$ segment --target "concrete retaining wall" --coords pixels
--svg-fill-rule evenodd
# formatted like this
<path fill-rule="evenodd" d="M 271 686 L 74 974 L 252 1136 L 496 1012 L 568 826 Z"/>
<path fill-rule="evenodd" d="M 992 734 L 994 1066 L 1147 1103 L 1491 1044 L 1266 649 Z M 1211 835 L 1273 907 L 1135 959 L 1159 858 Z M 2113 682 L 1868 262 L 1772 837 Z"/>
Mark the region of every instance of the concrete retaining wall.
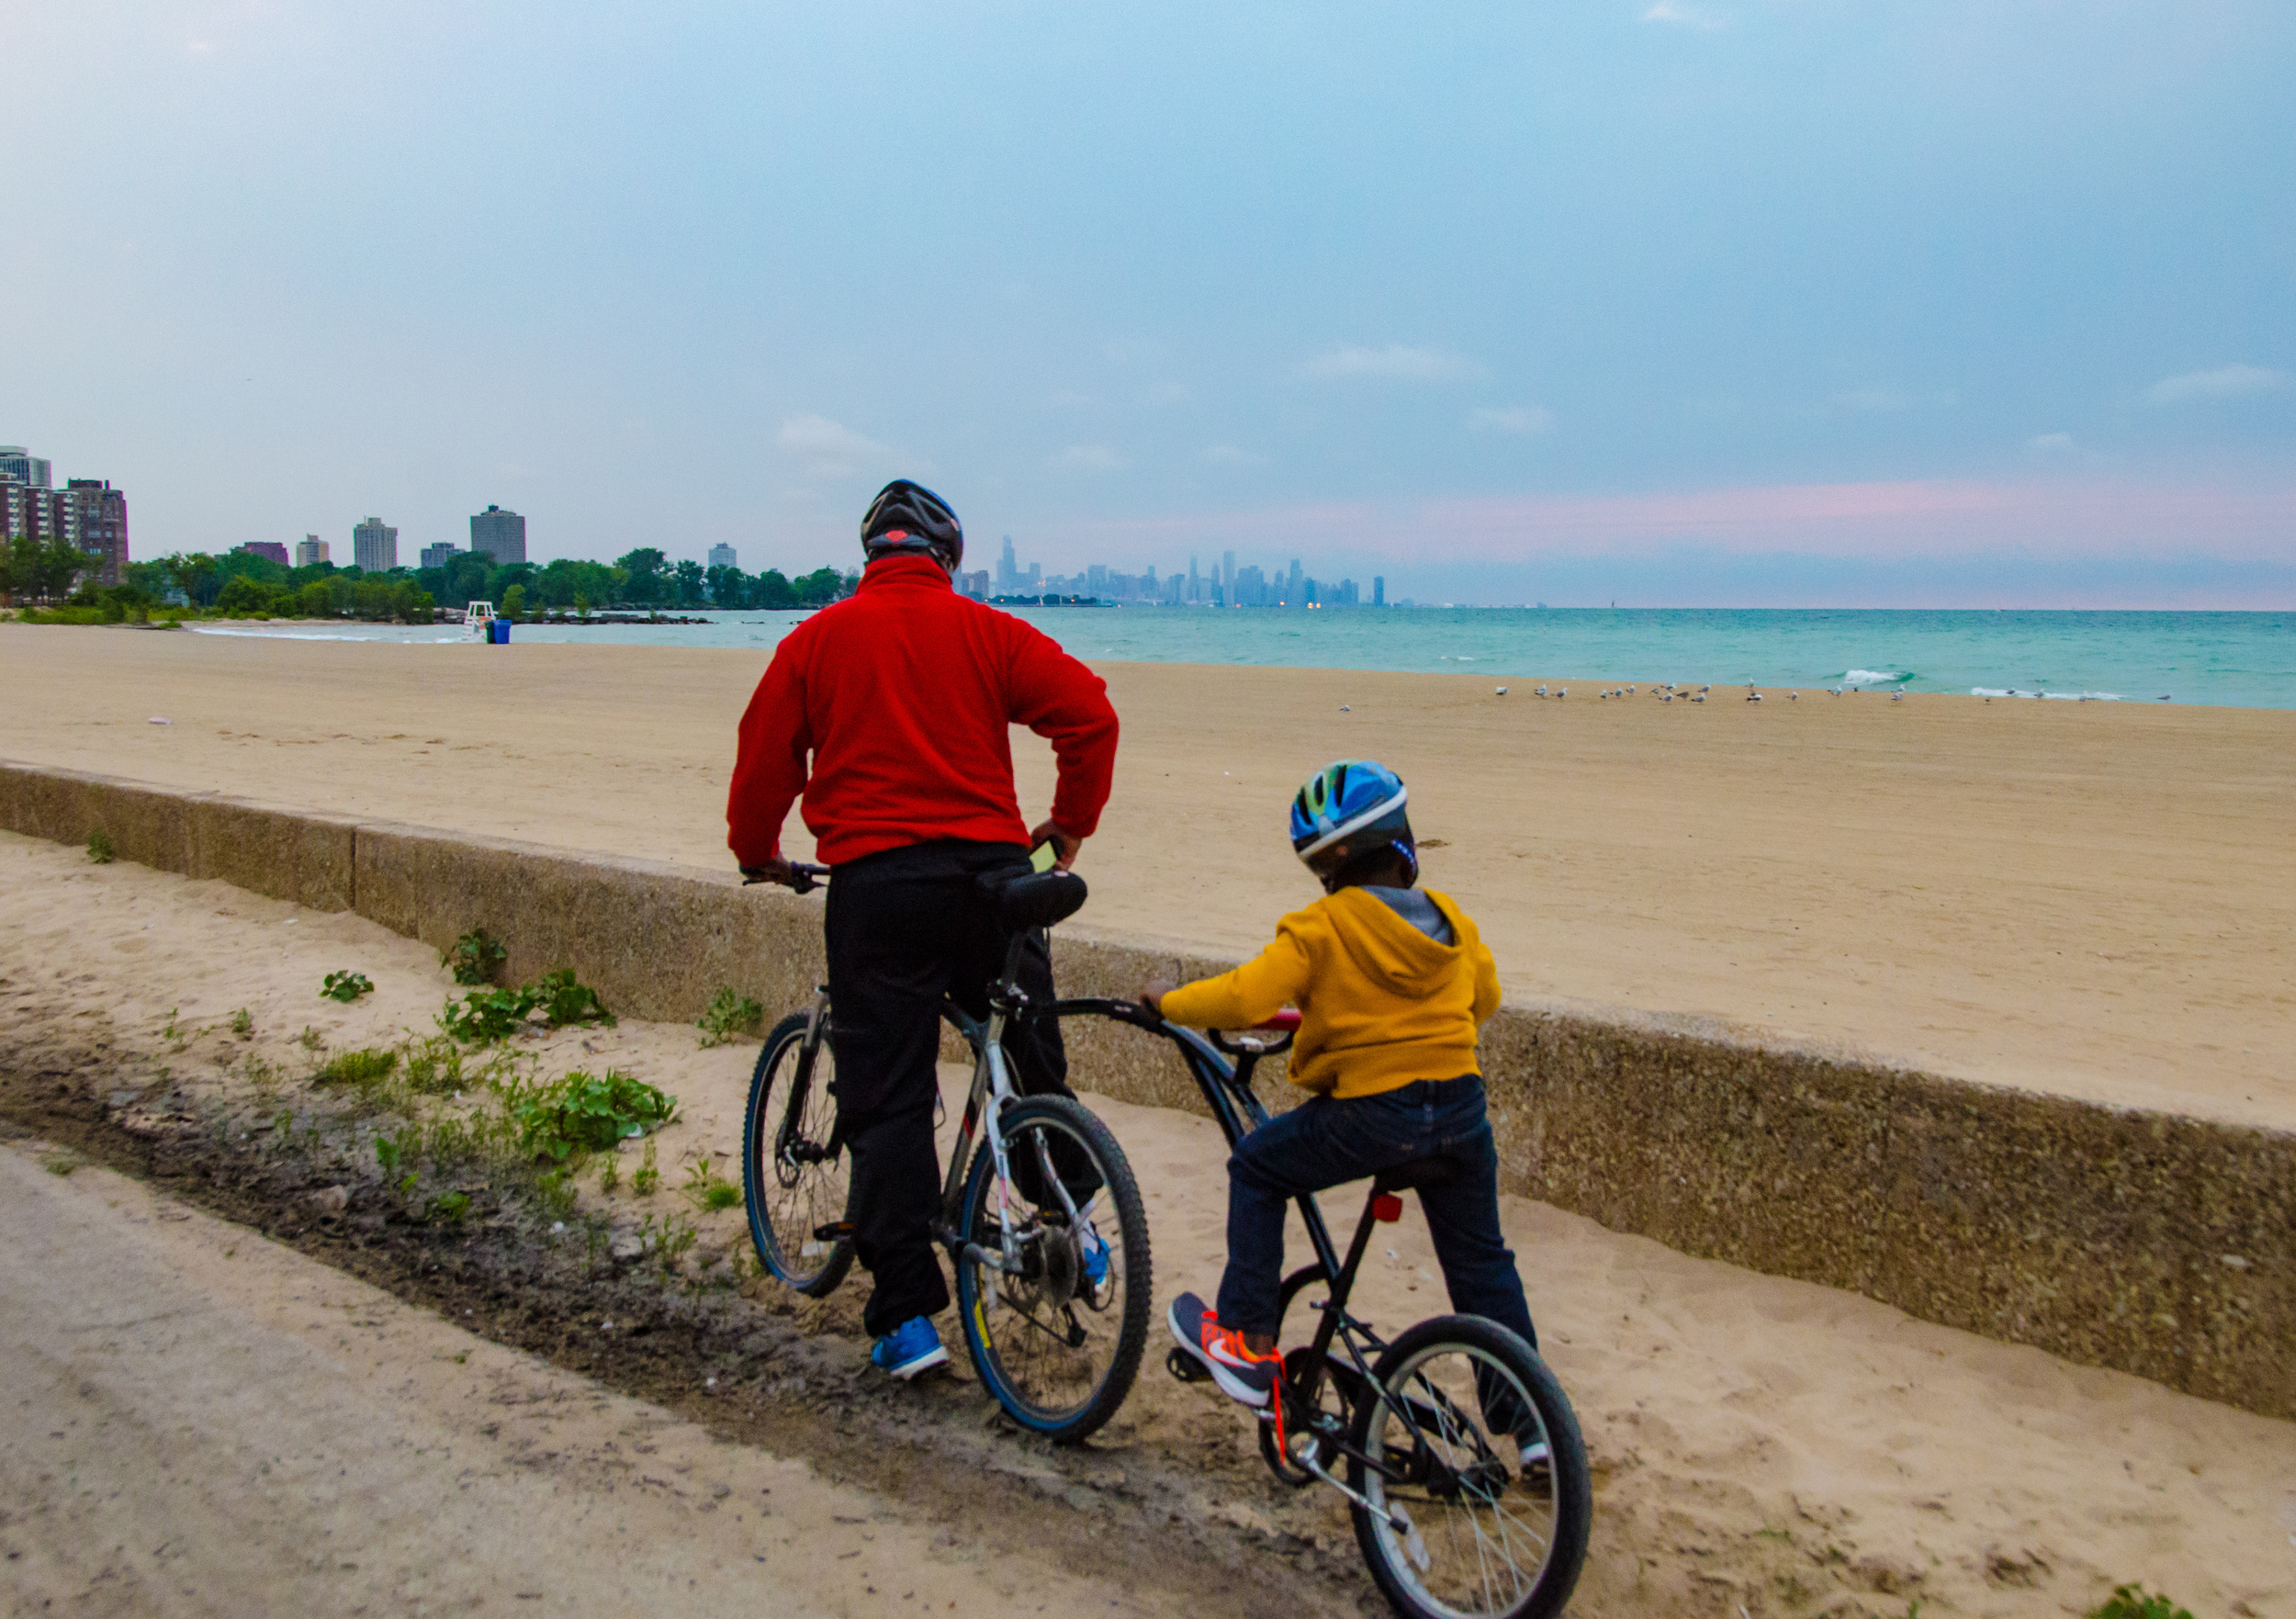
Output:
<path fill-rule="evenodd" d="M 1506 1187 L 1699 1255 L 1861 1292 L 1925 1319 L 2134 1374 L 2275 1417 L 2296 1418 L 2296 1136 L 2003 1089 L 1806 1053 L 1506 1006 L 1485 1030 L 1483 1052 Z M 330 910 L 349 909 L 438 948 L 480 924 L 506 941 L 513 982 L 569 965 L 618 1012 L 651 1019 L 691 1020 L 722 984 L 753 995 L 773 1013 L 800 1005 L 822 973 L 818 901 L 684 871 L 388 824 L 302 815 L 73 772 L 0 763 L 0 829 L 76 844 L 100 826 L 124 859 Z M 1141 1103 L 1202 1108 L 1168 1045 L 1120 1025 L 1078 1021 L 1068 1032 L 1077 1078 L 1092 1089 Z M 1055 942 L 1064 994 L 1123 994 L 1150 974 L 1221 969 L 1070 929 Z"/>

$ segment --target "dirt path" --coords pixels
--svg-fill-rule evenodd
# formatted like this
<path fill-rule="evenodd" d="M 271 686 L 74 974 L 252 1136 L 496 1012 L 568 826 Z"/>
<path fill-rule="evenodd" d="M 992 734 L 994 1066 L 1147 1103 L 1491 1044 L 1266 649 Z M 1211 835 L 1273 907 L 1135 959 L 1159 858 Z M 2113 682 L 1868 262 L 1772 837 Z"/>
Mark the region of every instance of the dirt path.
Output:
<path fill-rule="evenodd" d="M 8 1366 L 0 1434 L 0 1607 L 17 1614 L 486 1613 L 858 1615 L 892 1613 L 1165 1614 L 1183 1611 L 1175 1597 L 1071 1575 L 1041 1560 L 985 1557 L 942 1525 L 874 1492 L 825 1482 L 803 1464 L 719 1440 L 700 1425 L 487 1340 L 287 1248 L 96 1166 L 48 1174 L 33 1142 L 0 1152 L 0 1361 Z"/>
<path fill-rule="evenodd" d="M 682 1116 L 658 1141 L 664 1186 L 650 1200 L 624 1186 L 607 1195 L 591 1174 L 568 1220 L 620 1232 L 673 1214 L 698 1221 L 697 1244 L 671 1276 L 602 1258 L 506 1206 L 452 1231 L 410 1218 L 381 1186 L 369 1135 L 331 1146 L 328 1097 L 303 1079 L 322 1054 L 423 1029 L 449 986 L 428 950 L 367 925 L 0 835 L 0 1114 L 118 1163 L 433 1310 L 392 1314 L 460 1339 L 438 1315 L 551 1363 L 490 1349 L 567 1393 L 551 1410 L 642 1411 L 733 1443 L 689 1453 L 802 1456 L 836 1486 L 872 1490 L 994 1566 L 1057 1570 L 1216 1613 L 1367 1612 L 1368 1592 L 1334 1501 L 1275 1487 L 1231 1411 L 1148 1366 L 1122 1413 L 1087 1449 L 1055 1452 L 1001 1431 L 966 1372 L 902 1389 L 863 1369 L 859 1279 L 819 1305 L 730 1271 L 743 1250 L 737 1212 L 695 1215 L 673 1192 L 691 1164 L 733 1153 L 754 1045 L 698 1051 L 693 1029 L 632 1023 L 520 1043 L 547 1071 L 614 1065 L 677 1094 Z M 2086 1613 L 2117 1581 L 2141 1578 L 2210 1619 L 2296 1612 L 2296 1428 L 1908 1318 L 1854 1296 L 1694 1260 L 1542 1206 L 1507 1198 L 1502 1215 L 1530 1286 L 1546 1352 L 1576 1402 L 1599 1471 L 1595 1543 L 1573 1612 L 1584 1619 L 1679 1613 L 1740 1619 Z M 26 1442 L 85 1431 L 84 1478 L 50 1510 L 94 1512 L 118 1488 L 122 1530 L 52 1533 L 6 1509 L 6 1548 L 58 1559 L 67 1545 L 173 1546 L 172 1500 L 214 1512 L 222 1491 L 153 1496 L 134 1422 L 80 1429 L 68 1355 L 0 1362 L 41 1368 L 0 1468 L 0 1488 L 52 1469 Z M 630 1419 L 597 1417 L 589 1450 L 511 1426 L 477 1371 L 445 1367 L 413 1326 L 342 1332 L 365 1358 L 343 1362 L 377 1393 L 437 1378 L 451 1440 L 391 1444 L 392 1426 L 333 1421 L 364 1457 L 449 1445 L 478 1487 L 501 1433 L 570 1458 L 548 1481 L 572 1501 Z M 1222 1152 L 1208 1120 L 1098 1099 L 1148 1193 L 1159 1302 L 1218 1276 Z M 1424 1228 L 1414 1212 L 1377 1250 L 1357 1298 L 1370 1318 L 1392 1328 L 1444 1308 Z M 514 1494 L 467 1501 L 457 1472 L 433 1512 L 442 1568 L 515 1553 L 535 1513 Z M 276 1501 L 275 1544 L 310 1556 L 333 1509 L 319 1473 Z M 127 1273 L 91 1287 L 69 1258 L 36 1267 L 96 1321 L 142 1318 L 99 1312 L 155 1291 Z M 212 1368 L 220 1400 L 246 1402 L 276 1379 L 219 1336 L 185 1357 Z M 213 1237 L 203 1264 L 159 1266 L 224 1318 L 249 1310 Z M 317 997 L 321 973 L 362 970 L 377 987 L 350 1008 Z M 353 1313 L 273 1300 L 275 1335 Z M 241 1471 L 325 1455 L 348 1465 L 336 1445 L 275 1444 Z M 714 1557 L 737 1493 L 701 1529 L 661 1537 Z M 6 1222 L 51 1240 L 46 1206 Z M 403 1522 L 420 1524 L 425 1490 L 410 1487 Z M 88 1482 L 115 1442 L 129 1458 Z M 343 1188 L 332 1212 L 311 1194 Z"/>

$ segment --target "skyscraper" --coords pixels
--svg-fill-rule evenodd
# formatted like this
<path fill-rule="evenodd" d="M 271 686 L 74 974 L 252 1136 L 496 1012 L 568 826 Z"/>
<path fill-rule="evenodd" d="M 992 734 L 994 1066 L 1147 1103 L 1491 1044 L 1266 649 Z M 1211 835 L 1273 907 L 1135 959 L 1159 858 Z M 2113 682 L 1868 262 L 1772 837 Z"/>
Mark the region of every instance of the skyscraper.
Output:
<path fill-rule="evenodd" d="M 289 554 L 286 545 L 280 542 L 256 540 L 243 543 L 234 547 L 236 551 L 263 557 L 283 566 L 291 566 Z"/>
<path fill-rule="evenodd" d="M 1372 605 L 1382 608 L 1385 604 L 1384 589 L 1384 576 L 1375 576 L 1373 581 Z"/>
<path fill-rule="evenodd" d="M 1019 573 L 1013 544 L 1009 535 L 1003 537 L 1002 551 L 996 572 L 996 585 L 999 590 L 1010 590 L 1019 581 Z"/>
<path fill-rule="evenodd" d="M 354 528 L 354 564 L 366 572 L 381 572 L 395 569 L 397 566 L 397 528 L 383 523 L 379 518 L 369 516 Z"/>
<path fill-rule="evenodd" d="M 30 455 L 24 446 L 0 445 L 0 474 L 10 475 L 18 482 L 28 487 L 45 489 L 51 486 L 51 464 L 48 459 Z"/>
<path fill-rule="evenodd" d="M 707 567 L 712 568 L 737 568 L 737 556 L 735 548 L 720 543 L 709 548 L 707 555 Z"/>
<path fill-rule="evenodd" d="M 525 519 L 520 514 L 490 504 L 484 512 L 473 515 L 470 520 L 471 551 L 487 553 L 498 566 L 526 561 Z"/>
<path fill-rule="evenodd" d="M 330 562 L 330 550 L 328 544 L 314 534 L 308 534 L 295 548 L 295 566 L 299 568 Z"/>
<path fill-rule="evenodd" d="M 1221 604 L 1225 606 L 1236 605 L 1235 589 L 1236 579 L 1235 552 L 1229 550 L 1222 555 L 1221 590 Z"/>
<path fill-rule="evenodd" d="M 425 569 L 446 568 L 455 557 L 464 553 L 449 541 L 438 544 L 422 547 L 419 555 L 419 568 Z"/>

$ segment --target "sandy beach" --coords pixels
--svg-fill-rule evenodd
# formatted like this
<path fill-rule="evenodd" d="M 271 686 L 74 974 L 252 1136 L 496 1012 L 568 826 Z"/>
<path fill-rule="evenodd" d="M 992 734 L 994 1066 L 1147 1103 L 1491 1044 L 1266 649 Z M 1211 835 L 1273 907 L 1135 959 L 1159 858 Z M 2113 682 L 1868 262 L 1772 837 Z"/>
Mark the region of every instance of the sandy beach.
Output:
<path fill-rule="evenodd" d="M 1550 1360 L 1575 1400 L 1597 1469 L 1597 1535 L 1574 1610 L 1583 1619 L 1681 1613 L 1720 1616 L 2083 1613 L 2121 1580 L 2141 1579 L 2208 1617 L 2282 1613 L 2296 1598 L 2296 1427 L 1909 1318 L 1857 1296 L 1690 1258 L 1544 1206 L 1507 1197 L 1502 1206 Z M 836 1493 L 563 1377 L 293 1257 L 250 1251 L 212 1221 L 101 1235 L 104 1224 L 166 1219 L 143 1191 L 72 1177 L 69 1198 L 4 1164 L 0 1193 L 62 1258 L 119 1250 L 87 1274 L 161 1300 L 197 1296 L 194 1316 L 160 1332 L 62 1300 L 0 1311 L 0 1330 L 48 1382 L 80 1389 L 87 1420 L 0 1432 L 0 1465 L 28 1524 L 80 1523 L 134 1546 L 181 1532 L 184 1494 L 153 1482 L 89 1507 L 36 1482 L 54 1455 L 105 1480 L 129 1465 L 88 1430 L 107 1409 L 174 1421 L 138 1354 L 178 1344 L 188 1374 L 209 1347 L 404 1440 L 342 1459 L 287 1409 L 251 1411 L 248 1433 L 213 1437 L 280 1516 L 239 1558 L 198 1567 L 212 1590 L 277 1598 L 420 1593 L 442 1602 L 551 1574 L 552 1544 L 511 1545 L 536 1488 L 583 1518 L 693 1535 L 695 1573 L 714 1589 L 751 1531 L 676 1502 L 605 1498 L 635 1436 L 698 1462 L 693 1479 L 738 1485 L 730 1511 L 770 1483 L 777 1509 L 829 1516 Z M 273 1109 L 306 1104 L 305 1074 L 326 1054 L 423 1029 L 450 985 L 433 951 L 368 923 L 122 864 L 98 868 L 62 847 L 0 834 L 0 994 L 9 1060 L 22 1072 L 61 1072 L 96 1045 L 119 1084 Z M 1167 1509 L 1226 1533 L 1322 1545 L 1355 1590 L 1345 1522 L 1327 1492 L 1289 1493 L 1267 1479 L 1232 1410 L 1165 1377 L 1153 1355 L 1119 1419 L 1072 1463 Z M 754 1044 L 699 1050 L 692 1028 L 632 1022 L 519 1041 L 548 1071 L 611 1064 L 673 1091 L 681 1115 L 658 1139 L 664 1189 L 650 1199 L 584 1180 L 580 1206 L 624 1227 L 686 1206 L 669 1190 L 699 1157 L 732 1164 Z M 1147 1188 L 1158 1303 L 1218 1274 L 1222 1153 L 1209 1120 L 1095 1097 Z M 1386 1325 L 1443 1309 L 1424 1226 L 1414 1210 L 1380 1243 L 1357 1293 L 1363 1311 Z M 814 1305 L 753 1276 L 743 1293 L 858 1368 L 861 1281 Z M 885 1400 L 978 1445 L 984 1398 L 959 1355 L 950 1377 Z M 34 1528 L 42 1561 L 3 1577 L 23 1594 L 68 1596 L 101 1571 L 56 1531 Z M 448 1479 L 457 1522 L 433 1568 L 419 1566 L 421 1502 Z M 368 973 L 376 991 L 350 1007 L 318 997 L 320 975 L 347 966 Z M 843 1507 L 906 1547 L 929 1538 L 897 1507 Z M 739 1212 L 701 1216 L 701 1253 L 740 1249 Z M 312 1565 L 293 1548 L 320 1536 L 355 1544 L 349 1571 Z M 620 1568 L 613 1589 L 642 1596 L 658 1571 L 643 1561 Z M 837 1604 L 797 1564 L 792 1596 Z M 254 1475 L 263 1446 L 286 1458 L 284 1482 Z M 971 1603 L 976 1570 L 934 1575 Z M 357 1493 L 334 1479 L 332 1461 L 359 1460 Z M 121 1574 L 155 1578 L 151 1558 L 121 1555 Z M 1335 1212 L 1356 1206 L 1357 1188 L 1326 1196 Z M 388 1509 L 369 1526 L 355 1504 Z"/>
<path fill-rule="evenodd" d="M 1332 757 L 1381 757 L 1410 781 L 1429 881 L 1477 916 L 1514 1001 L 1718 1026 L 1742 1038 L 1848 1049 L 1960 1077 L 2289 1129 L 2296 1120 L 2296 849 L 2285 834 L 2296 787 L 2296 715 L 2276 711 L 1908 697 L 1714 693 L 1706 704 L 1602 698 L 1578 681 L 1567 702 L 1532 697 L 1538 680 L 1393 674 L 1112 663 L 1102 668 L 1125 725 L 1115 797 L 1081 867 L 1095 887 L 1080 929 L 1243 955 L 1313 891 L 1284 842 L 1283 804 L 1306 771 Z M 723 796 L 736 720 L 766 661 L 761 654 L 598 646 L 404 646 L 0 625 L 0 756 L 228 793 L 284 807 L 383 818 L 723 870 Z M 1026 812 L 1049 803 L 1052 770 L 1043 744 L 1021 733 L 1015 747 Z"/>

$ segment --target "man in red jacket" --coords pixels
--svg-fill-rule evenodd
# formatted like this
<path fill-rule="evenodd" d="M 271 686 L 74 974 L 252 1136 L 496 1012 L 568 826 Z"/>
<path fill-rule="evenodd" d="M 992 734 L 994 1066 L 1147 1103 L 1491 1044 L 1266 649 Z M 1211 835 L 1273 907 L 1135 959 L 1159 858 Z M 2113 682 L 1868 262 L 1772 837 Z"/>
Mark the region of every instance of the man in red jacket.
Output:
<path fill-rule="evenodd" d="M 840 1141 L 852 1156 L 850 1203 L 856 1254 L 875 1282 L 863 1316 L 875 1364 L 905 1379 L 948 1359 L 930 1318 L 950 1302 L 930 1232 L 940 1188 L 933 1136 L 940 1005 L 944 995 L 985 1017 L 988 984 L 1002 969 L 1006 941 L 974 884 L 983 874 L 1026 874 L 1031 845 L 1051 841 L 1064 869 L 1095 828 L 1109 793 L 1119 728 L 1102 680 L 1029 624 L 954 593 L 951 578 L 962 559 L 962 525 L 931 491 L 898 479 L 877 495 L 861 526 L 867 564 L 857 594 L 810 617 L 782 639 L 743 718 L 728 805 L 729 844 L 745 873 L 786 883 L 792 871 L 778 845 L 782 820 L 798 795 L 820 860 L 831 866 L 826 930 Z M 1027 832 L 1018 806 L 1007 732 L 1018 723 L 1052 740 L 1059 778 L 1050 817 Z M 1017 1024 L 1005 1038 L 1022 1090 L 1070 1095 L 1057 1021 Z M 1053 998 L 1049 952 L 1040 934 L 1025 949 L 1020 984 L 1033 997 Z"/>

